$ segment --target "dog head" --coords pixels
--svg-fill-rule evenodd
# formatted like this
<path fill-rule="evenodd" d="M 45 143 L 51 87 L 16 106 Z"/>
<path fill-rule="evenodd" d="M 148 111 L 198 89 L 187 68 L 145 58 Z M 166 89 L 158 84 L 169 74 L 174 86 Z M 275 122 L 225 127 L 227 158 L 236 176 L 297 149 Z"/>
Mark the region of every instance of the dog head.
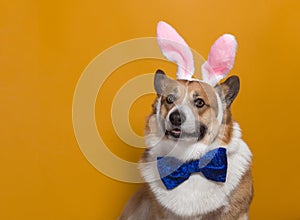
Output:
<path fill-rule="evenodd" d="M 157 95 L 157 97 L 153 105 L 153 111 L 149 119 L 149 126 L 147 126 L 146 133 L 148 135 L 152 134 L 163 139 L 177 142 L 180 141 L 197 143 L 195 142 L 201 142 L 205 144 L 210 144 L 218 138 L 224 142 L 226 142 L 230 135 L 230 128 L 232 124 L 230 109 L 231 104 L 237 95 L 239 90 L 239 78 L 236 76 L 229 77 L 224 83 L 213 86 L 201 81 L 195 80 L 175 80 L 168 78 L 162 70 L 158 70 L 155 75 L 154 81 L 154 85 Z"/>

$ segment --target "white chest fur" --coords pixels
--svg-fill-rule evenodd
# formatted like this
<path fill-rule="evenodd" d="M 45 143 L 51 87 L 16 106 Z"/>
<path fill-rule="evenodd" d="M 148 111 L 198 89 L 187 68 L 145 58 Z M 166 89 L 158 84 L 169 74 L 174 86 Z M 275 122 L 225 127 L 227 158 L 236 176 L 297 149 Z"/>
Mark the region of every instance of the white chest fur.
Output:
<path fill-rule="evenodd" d="M 167 190 L 160 179 L 155 160 L 157 156 L 164 155 L 167 147 L 165 142 L 163 149 L 162 146 L 157 146 L 149 151 L 149 161 L 153 161 L 155 162 L 141 163 L 140 167 L 143 178 L 148 182 L 152 191 L 161 205 L 179 216 L 194 216 L 208 213 L 228 204 L 228 197 L 232 191 L 239 183 L 243 175 L 249 168 L 252 155 L 247 145 L 240 138 L 241 135 L 237 124 L 235 124 L 235 130 L 231 142 L 226 146 L 221 146 L 227 148 L 228 166 L 226 182 L 224 183 L 218 183 L 208 180 L 200 174 L 192 174 L 189 179 L 174 189 L 172 190 Z M 211 148 L 200 144 L 198 145 L 194 145 L 186 149 L 190 149 L 180 153 L 174 151 L 172 156 L 178 155 L 178 158 L 186 160 L 189 157 L 193 159 L 206 153 Z"/>

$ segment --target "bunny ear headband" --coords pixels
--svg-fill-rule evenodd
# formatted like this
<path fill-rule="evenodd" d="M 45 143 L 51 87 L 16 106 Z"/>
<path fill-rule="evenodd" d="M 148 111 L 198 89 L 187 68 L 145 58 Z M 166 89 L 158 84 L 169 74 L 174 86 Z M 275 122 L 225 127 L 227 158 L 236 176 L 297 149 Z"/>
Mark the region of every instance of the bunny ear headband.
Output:
<path fill-rule="evenodd" d="M 194 73 L 194 63 L 192 51 L 182 37 L 177 33 L 175 29 L 168 24 L 164 22 L 160 21 L 157 26 L 157 38 L 158 44 L 164 56 L 169 60 L 177 64 L 178 69 L 176 75 L 178 79 L 192 80 L 192 76 Z M 221 80 L 226 77 L 229 72 L 232 68 L 234 63 L 237 47 L 237 43 L 235 37 L 229 34 L 224 34 L 215 41 L 210 50 L 207 61 L 202 64 L 202 81 L 214 86 Z"/>

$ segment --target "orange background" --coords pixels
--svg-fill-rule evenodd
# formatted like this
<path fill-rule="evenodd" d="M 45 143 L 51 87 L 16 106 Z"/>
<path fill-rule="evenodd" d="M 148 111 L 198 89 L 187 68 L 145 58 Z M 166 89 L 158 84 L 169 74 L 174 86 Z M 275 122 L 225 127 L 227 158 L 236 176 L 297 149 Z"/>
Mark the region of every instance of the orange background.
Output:
<path fill-rule="evenodd" d="M 299 158 L 299 101 L 300 15 L 300 2 L 296 0 L 210 1 L 62 1 L 19 1 L 13 0 L 0 2 L 0 31 L 1 103 L 0 114 L 1 118 L 0 185 L 0 219 L 41 219 L 45 220 L 60 219 L 116 219 L 131 194 L 137 189 L 138 185 L 116 181 L 101 174 L 89 163 L 81 152 L 76 141 L 72 125 L 72 100 L 76 84 L 84 69 L 91 60 L 102 51 L 122 41 L 140 37 L 155 36 L 156 23 L 160 20 L 164 20 L 176 27 L 190 45 L 202 55 L 207 56 L 210 46 L 217 37 L 226 32 L 233 33 L 238 38 L 239 46 L 235 67 L 232 72 L 239 75 L 241 79 L 241 91 L 233 106 L 234 117 L 240 124 L 244 132 L 244 138 L 251 148 L 254 155 L 253 171 L 255 188 L 255 195 L 251 210 L 251 219 L 300 219 L 299 200 L 300 195 Z M 96 106 L 97 126 L 106 143 L 116 155 L 128 160 L 137 161 L 142 151 L 127 145 L 119 139 L 112 126 L 110 116 L 111 100 L 120 87 L 130 79 L 143 73 L 154 72 L 156 68 L 162 68 L 170 72 L 175 71 L 174 66 L 162 61 L 145 60 L 131 63 L 116 70 L 108 79 L 100 91 Z M 142 134 L 145 116 L 150 112 L 150 106 L 153 95 L 148 95 L 136 101 L 132 107 L 129 117 L 132 126 L 137 133 Z"/>

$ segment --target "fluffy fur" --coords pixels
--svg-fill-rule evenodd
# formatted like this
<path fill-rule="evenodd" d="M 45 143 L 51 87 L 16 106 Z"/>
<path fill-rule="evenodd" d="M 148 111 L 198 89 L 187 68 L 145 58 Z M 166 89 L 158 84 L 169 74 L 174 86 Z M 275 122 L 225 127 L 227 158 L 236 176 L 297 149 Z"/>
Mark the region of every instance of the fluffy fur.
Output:
<path fill-rule="evenodd" d="M 141 173 L 146 183 L 128 203 L 120 219 L 219 219 L 247 219 L 249 206 L 252 198 L 252 183 L 250 167 L 252 155 L 248 147 L 241 138 L 241 132 L 238 124 L 231 119 L 230 106 L 238 91 L 236 78 L 232 77 L 224 83 L 215 87 L 199 81 L 172 80 L 158 75 L 157 79 L 162 83 L 156 83 L 157 91 L 161 92 L 153 105 L 153 111 L 148 119 L 146 127 L 146 140 L 147 148 L 140 162 Z M 168 155 L 175 157 L 185 162 L 193 159 L 197 159 L 209 151 L 218 147 L 223 147 L 227 148 L 228 166 L 226 183 L 218 183 L 208 180 L 200 174 L 194 174 L 186 181 L 172 190 L 167 190 L 160 180 L 156 162 L 157 157 Z M 176 138 L 166 135 L 166 130 L 171 129 L 170 114 L 177 110 L 185 115 L 185 120 L 180 128 L 182 132 L 193 133 L 198 127 L 194 124 L 202 123 L 207 127 L 207 132 L 200 140 L 187 136 Z M 199 94 L 204 100 L 208 107 L 204 109 L 198 109 L 190 103 L 195 99 L 195 94 Z M 166 98 L 171 92 L 177 96 L 176 103 L 171 105 L 165 102 Z M 220 110 L 222 114 L 222 121 L 218 120 Z M 220 107 L 218 101 L 222 103 Z"/>

